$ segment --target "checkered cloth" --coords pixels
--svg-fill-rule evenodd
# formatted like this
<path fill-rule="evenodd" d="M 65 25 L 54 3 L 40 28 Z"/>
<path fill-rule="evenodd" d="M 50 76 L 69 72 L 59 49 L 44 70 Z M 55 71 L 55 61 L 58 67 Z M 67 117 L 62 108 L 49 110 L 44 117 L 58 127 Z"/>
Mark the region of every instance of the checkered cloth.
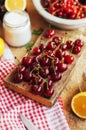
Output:
<path fill-rule="evenodd" d="M 34 125 L 39 129 L 37 130 L 69 130 L 69 127 L 65 118 L 63 111 L 63 107 L 61 98 L 59 98 L 53 107 L 49 108 L 46 107 L 23 96 L 22 95 L 12 91 L 4 86 L 4 82 L 3 81 L 6 76 L 15 66 L 15 64 L 11 62 L 3 60 L 0 60 L 0 130 L 25 130 L 25 128 L 19 116 L 19 113 L 21 113 L 27 117 L 28 119 L 32 121 Z"/>

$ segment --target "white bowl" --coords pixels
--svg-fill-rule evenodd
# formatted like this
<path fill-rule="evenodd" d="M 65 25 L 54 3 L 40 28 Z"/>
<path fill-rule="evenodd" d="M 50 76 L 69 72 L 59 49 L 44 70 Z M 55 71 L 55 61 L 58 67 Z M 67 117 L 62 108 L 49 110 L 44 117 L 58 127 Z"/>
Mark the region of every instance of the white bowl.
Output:
<path fill-rule="evenodd" d="M 47 21 L 51 24 L 61 29 L 73 30 L 74 29 L 82 27 L 86 25 L 86 18 L 79 19 L 75 20 L 65 19 L 54 16 L 49 13 L 43 8 L 41 4 L 41 0 L 32 0 L 35 7 L 39 14 L 44 18 L 45 18 L 46 22 Z"/>

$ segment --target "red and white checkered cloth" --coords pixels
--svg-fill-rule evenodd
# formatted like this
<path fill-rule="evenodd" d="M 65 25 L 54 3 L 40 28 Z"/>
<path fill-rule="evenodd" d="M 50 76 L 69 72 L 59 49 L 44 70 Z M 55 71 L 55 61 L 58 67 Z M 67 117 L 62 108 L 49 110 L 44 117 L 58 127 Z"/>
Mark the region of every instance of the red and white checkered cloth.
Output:
<path fill-rule="evenodd" d="M 25 128 L 19 116 L 19 113 L 21 113 L 27 117 L 28 119 L 32 121 L 35 126 L 37 126 L 38 130 L 69 130 L 69 127 L 65 118 L 63 111 L 63 107 L 61 98 L 59 98 L 53 107 L 49 108 L 46 107 L 23 96 L 22 95 L 12 91 L 4 86 L 4 85 L 3 81 L 7 74 L 14 68 L 15 64 L 11 62 L 3 60 L 0 60 L 0 130 L 25 130 Z"/>

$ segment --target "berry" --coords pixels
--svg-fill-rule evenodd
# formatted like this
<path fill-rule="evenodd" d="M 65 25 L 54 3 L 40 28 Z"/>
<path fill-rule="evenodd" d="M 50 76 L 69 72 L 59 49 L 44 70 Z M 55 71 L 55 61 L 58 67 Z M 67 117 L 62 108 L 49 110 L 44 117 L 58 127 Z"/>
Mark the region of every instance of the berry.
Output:
<path fill-rule="evenodd" d="M 21 73 L 15 73 L 13 79 L 14 82 L 16 83 L 20 83 L 23 79 L 23 74 Z"/>
<path fill-rule="evenodd" d="M 77 38 L 74 42 L 74 46 L 77 46 L 82 47 L 84 44 L 82 40 L 78 39 Z"/>
<path fill-rule="evenodd" d="M 55 34 L 55 30 L 50 28 L 51 29 L 47 29 L 45 33 L 45 37 L 50 38 Z"/>
<path fill-rule="evenodd" d="M 58 65 L 58 70 L 61 72 L 63 72 L 67 70 L 67 65 L 65 63 L 61 62 L 59 62 Z"/>
<path fill-rule="evenodd" d="M 74 61 L 74 57 L 70 55 L 65 55 L 64 58 L 64 63 L 69 64 L 70 64 Z"/>
<path fill-rule="evenodd" d="M 74 46 L 72 52 L 73 54 L 77 54 L 80 53 L 81 49 L 81 47 L 79 46 Z"/>

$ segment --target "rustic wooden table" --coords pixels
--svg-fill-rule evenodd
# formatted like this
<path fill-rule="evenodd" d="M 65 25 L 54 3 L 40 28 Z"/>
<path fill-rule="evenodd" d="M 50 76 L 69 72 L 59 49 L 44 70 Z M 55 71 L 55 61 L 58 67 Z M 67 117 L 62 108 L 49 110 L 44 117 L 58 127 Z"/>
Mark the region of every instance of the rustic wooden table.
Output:
<path fill-rule="evenodd" d="M 82 73 L 84 69 L 86 66 L 86 46 L 82 55 L 76 64 L 74 71 L 66 87 L 62 93 L 61 96 L 63 100 L 64 110 L 66 118 L 68 122 L 69 126 L 71 130 L 86 130 L 86 120 L 81 119 L 74 115 L 74 113 L 72 111 L 70 106 L 71 100 L 74 94 L 78 92 L 79 91 L 78 86 L 78 82 L 81 82 L 82 80 Z M 39 15 L 35 9 L 31 0 L 27 0 L 27 11 L 30 17 L 31 23 L 31 27 L 32 31 L 34 29 L 44 28 L 48 27 L 48 23 Z M 75 38 L 76 37 L 83 39 L 85 42 L 86 40 L 86 27 L 82 27 L 84 28 L 80 28 L 72 31 L 60 30 L 58 28 L 58 33 L 61 33 L 68 32 L 72 34 L 75 34 Z M 11 50 L 14 56 L 16 56 L 20 59 L 25 55 L 26 51 L 25 47 L 13 48 L 15 47 L 10 47 Z M 0 36 L 3 37 L 3 32 L 2 23 L 0 23 Z M 37 38 L 37 36 L 33 35 L 32 36 L 32 37 L 31 41 L 35 41 Z"/>

